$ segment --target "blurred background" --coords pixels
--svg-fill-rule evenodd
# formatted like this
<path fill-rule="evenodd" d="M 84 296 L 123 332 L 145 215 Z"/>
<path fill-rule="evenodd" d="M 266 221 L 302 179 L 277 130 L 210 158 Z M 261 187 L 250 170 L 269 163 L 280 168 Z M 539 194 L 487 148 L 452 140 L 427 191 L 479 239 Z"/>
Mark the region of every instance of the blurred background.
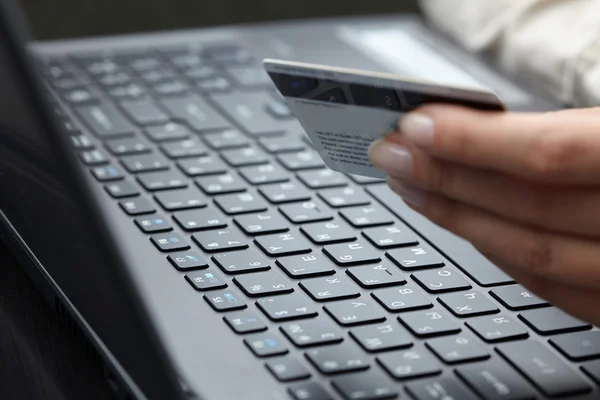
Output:
<path fill-rule="evenodd" d="M 363 1 L 341 0 L 20 0 L 24 6 L 32 23 L 35 36 L 38 40 L 116 34 L 120 33 L 177 29 L 216 25 L 303 18 L 408 12 L 417 11 L 416 0 L 375 0 Z"/>

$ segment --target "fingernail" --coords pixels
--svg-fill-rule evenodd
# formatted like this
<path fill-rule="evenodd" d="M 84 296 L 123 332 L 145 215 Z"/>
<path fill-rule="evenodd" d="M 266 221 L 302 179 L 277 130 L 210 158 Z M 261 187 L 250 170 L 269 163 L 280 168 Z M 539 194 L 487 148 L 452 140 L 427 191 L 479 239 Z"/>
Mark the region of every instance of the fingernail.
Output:
<path fill-rule="evenodd" d="M 379 139 L 372 143 L 369 150 L 369 156 L 373 164 L 384 171 L 388 174 L 405 178 L 410 179 L 412 175 L 412 171 L 413 161 L 412 156 L 408 148 L 385 140 Z"/>
<path fill-rule="evenodd" d="M 428 196 L 427 192 L 423 190 L 413 186 L 408 185 L 393 179 L 388 181 L 389 187 L 397 194 L 401 197 L 403 201 L 416 208 L 419 209 L 423 207 L 426 201 Z"/>
<path fill-rule="evenodd" d="M 433 119 L 427 115 L 418 113 L 411 113 L 413 114 L 408 114 L 401 119 L 399 126 L 400 133 L 408 140 L 412 143 L 418 146 L 425 147 L 432 145 L 434 138 L 435 128 Z"/>

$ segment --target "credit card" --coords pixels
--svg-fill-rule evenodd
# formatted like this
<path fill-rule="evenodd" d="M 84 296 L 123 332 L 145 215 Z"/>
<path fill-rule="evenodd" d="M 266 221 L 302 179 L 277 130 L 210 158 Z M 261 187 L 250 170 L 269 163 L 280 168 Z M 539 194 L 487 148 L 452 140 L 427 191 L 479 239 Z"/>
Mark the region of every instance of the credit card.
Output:
<path fill-rule="evenodd" d="M 481 110 L 502 111 L 506 108 L 494 92 L 479 89 L 445 86 L 435 83 L 419 81 L 391 74 L 312 64 L 270 59 L 265 59 L 262 64 L 298 121 L 328 168 L 338 172 L 384 179 L 386 175 L 370 163 L 367 150 L 373 141 L 395 131 L 400 120 L 404 114 L 424 105 L 434 103 L 447 103 Z"/>

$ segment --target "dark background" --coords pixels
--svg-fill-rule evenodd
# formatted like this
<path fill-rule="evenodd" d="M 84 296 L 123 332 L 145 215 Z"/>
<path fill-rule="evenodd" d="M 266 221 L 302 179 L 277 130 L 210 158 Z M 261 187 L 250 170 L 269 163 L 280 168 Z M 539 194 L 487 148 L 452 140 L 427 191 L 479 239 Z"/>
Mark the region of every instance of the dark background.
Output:
<path fill-rule="evenodd" d="M 54 309 L 44 302 L 40 295 L 4 245 L 0 242 L 0 399 L 36 400 L 105 399 L 112 398 L 100 367 L 81 347 L 74 327 L 58 316 Z M 390 13 L 396 13 L 416 10 L 415 0 L 374 0 L 355 2 L 347 0 L 134 0 L 20 0 L 30 18 L 35 37 L 42 40 L 49 39 L 116 34 L 120 33 L 188 28 L 226 24 L 318 17 Z"/>
<path fill-rule="evenodd" d="M 26 8 L 38 38 L 43 39 L 120 33 L 124 32 L 162 30 L 237 23 L 330 16 L 339 16 L 417 11 L 416 0 L 273 0 L 76 0 L 20 0 Z"/>

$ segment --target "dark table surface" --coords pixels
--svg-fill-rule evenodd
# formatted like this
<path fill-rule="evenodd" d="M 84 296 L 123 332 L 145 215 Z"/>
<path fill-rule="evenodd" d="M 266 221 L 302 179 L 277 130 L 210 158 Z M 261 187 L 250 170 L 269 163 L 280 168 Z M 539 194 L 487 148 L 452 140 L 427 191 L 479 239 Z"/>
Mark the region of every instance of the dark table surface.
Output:
<path fill-rule="evenodd" d="M 5 246 L 0 242 L 0 399 L 39 400 L 104 399 L 112 399 L 113 396 L 99 366 L 93 362 L 79 346 L 75 335 L 49 304 L 44 301 L 40 294 Z"/>

